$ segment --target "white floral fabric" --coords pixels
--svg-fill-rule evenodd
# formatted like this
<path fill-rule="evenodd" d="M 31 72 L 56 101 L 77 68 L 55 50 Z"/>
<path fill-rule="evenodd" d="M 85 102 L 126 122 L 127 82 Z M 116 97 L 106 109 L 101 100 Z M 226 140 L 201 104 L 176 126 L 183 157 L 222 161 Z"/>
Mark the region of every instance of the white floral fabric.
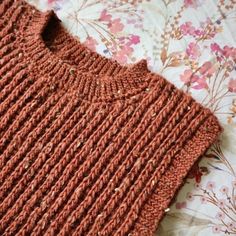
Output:
<path fill-rule="evenodd" d="M 195 164 L 184 185 L 171 206 L 169 211 L 162 221 L 156 235 L 165 236 L 172 236 L 183 235 L 187 236 L 222 235 L 236 235 L 236 26 L 236 0 L 90 0 L 27 0 L 42 11 L 53 9 L 69 31 L 89 48 L 111 58 L 115 59 L 122 64 L 134 63 L 143 58 L 147 59 L 150 70 L 162 75 L 179 88 L 192 95 L 197 101 L 210 108 L 219 119 L 224 131 L 218 142 L 213 146 L 200 162 Z"/>

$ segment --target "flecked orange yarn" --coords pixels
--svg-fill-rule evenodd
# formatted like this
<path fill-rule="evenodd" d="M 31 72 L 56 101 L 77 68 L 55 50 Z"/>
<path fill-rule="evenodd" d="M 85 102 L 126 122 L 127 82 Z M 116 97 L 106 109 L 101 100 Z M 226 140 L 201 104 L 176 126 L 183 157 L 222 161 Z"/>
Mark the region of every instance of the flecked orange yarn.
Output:
<path fill-rule="evenodd" d="M 42 235 L 131 236 L 148 236 L 153 235 L 170 202 L 192 165 L 216 139 L 221 130 L 217 120 L 210 111 L 194 101 L 191 97 L 176 88 L 162 77 L 149 71 L 145 59 L 128 67 L 94 53 L 82 45 L 65 30 L 52 10 L 43 13 L 21 0 L 2 0 L 0 4 L 0 168 L 0 235 Z"/>

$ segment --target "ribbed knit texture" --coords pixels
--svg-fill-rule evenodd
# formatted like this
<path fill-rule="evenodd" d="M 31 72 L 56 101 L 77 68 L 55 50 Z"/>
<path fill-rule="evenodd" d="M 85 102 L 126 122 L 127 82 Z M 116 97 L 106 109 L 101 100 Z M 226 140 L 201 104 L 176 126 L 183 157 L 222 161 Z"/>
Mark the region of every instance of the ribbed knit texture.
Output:
<path fill-rule="evenodd" d="M 211 112 L 196 102 L 162 77 L 149 71 L 145 59 L 131 66 L 122 66 L 115 62 L 89 50 L 68 34 L 52 10 L 43 13 L 21 0 L 2 0 L 0 4 L 0 184 L 0 235 L 41 235 L 132 236 L 149 236 L 153 235 L 170 202 L 192 165 L 216 139 L 221 130 L 217 120 Z"/>

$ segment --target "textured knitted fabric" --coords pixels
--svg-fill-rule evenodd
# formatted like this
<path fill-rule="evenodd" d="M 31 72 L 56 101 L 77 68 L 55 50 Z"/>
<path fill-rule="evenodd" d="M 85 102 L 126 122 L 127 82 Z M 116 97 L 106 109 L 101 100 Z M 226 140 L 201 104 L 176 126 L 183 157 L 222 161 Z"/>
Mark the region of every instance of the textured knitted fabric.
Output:
<path fill-rule="evenodd" d="M 211 112 L 196 102 L 162 77 L 148 70 L 146 61 L 142 60 L 131 66 L 122 66 L 115 62 L 87 49 L 66 31 L 53 11 L 41 12 L 22 0 L 2 0 L 0 4 L 0 156 L 0 235 L 74 235 L 83 236 L 149 236 L 153 235 L 171 200 L 193 164 L 216 139 L 221 130 L 217 120 Z"/>

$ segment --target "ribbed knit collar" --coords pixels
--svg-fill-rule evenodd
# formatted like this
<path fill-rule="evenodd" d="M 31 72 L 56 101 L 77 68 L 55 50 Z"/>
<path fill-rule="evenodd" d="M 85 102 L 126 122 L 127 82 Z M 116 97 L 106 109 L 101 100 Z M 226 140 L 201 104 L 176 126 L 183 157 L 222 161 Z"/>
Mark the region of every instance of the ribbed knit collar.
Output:
<path fill-rule="evenodd" d="M 104 57 L 82 45 L 76 38 L 72 37 L 60 23 L 60 22 L 53 10 L 49 10 L 43 13 L 39 11 L 32 10 L 28 17 L 29 17 L 29 21 L 23 33 L 23 46 L 30 59 L 30 63 L 32 68 L 36 67 L 40 69 L 42 76 L 52 76 L 52 84 L 53 82 L 53 78 L 61 78 L 60 81 L 54 81 L 67 90 L 72 89 L 76 89 L 83 99 L 95 101 L 109 101 L 119 98 L 123 98 L 134 95 L 146 90 L 150 84 L 152 76 L 147 67 L 147 63 L 144 59 L 130 66 L 123 66 L 113 60 Z M 71 64 L 63 60 L 56 51 L 51 51 L 48 47 L 43 36 L 54 32 L 46 32 L 49 30 L 57 30 L 52 27 L 47 27 L 52 23 L 57 23 L 60 29 L 61 33 L 57 41 L 62 41 L 62 45 L 69 44 L 73 45 L 73 51 L 82 54 L 81 60 L 76 62 L 76 64 Z M 66 53 L 64 46 L 61 54 Z M 71 52 L 71 47 L 67 47 L 67 49 Z M 77 54 L 77 60 L 79 58 Z"/>

